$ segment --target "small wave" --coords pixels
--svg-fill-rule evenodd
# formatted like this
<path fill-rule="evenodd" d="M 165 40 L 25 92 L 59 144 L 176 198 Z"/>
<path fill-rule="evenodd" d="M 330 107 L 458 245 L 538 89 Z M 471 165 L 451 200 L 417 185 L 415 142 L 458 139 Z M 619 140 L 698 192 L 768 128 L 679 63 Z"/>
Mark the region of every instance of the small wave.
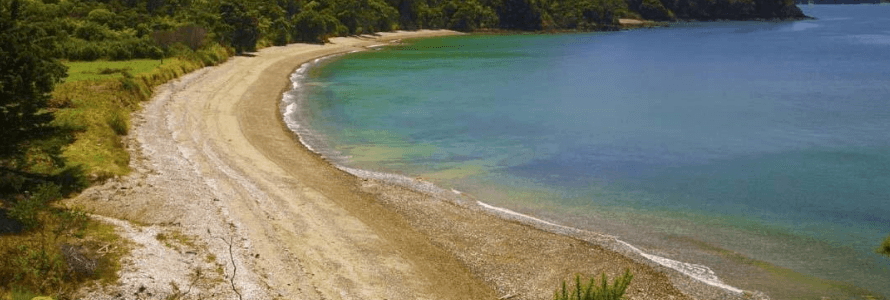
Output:
<path fill-rule="evenodd" d="M 291 89 L 283 93 L 280 108 L 284 122 L 288 129 L 295 133 L 301 144 L 309 150 L 323 156 L 328 159 L 337 159 L 341 158 L 339 154 L 332 150 L 320 151 L 323 149 L 330 149 L 324 146 L 326 144 L 321 136 L 306 126 L 302 126 L 300 122 L 306 118 L 302 116 L 304 112 L 301 109 L 304 100 L 302 94 L 302 88 L 308 83 L 305 83 L 306 75 L 311 68 L 328 59 L 342 55 L 342 53 L 318 58 L 303 64 L 290 75 Z"/>
<path fill-rule="evenodd" d="M 645 258 L 660 265 L 677 271 L 690 277 L 706 284 L 739 294 L 745 291 L 723 283 L 719 278 L 709 267 L 702 265 L 682 262 L 646 253 L 638 248 L 613 236 L 602 234 L 598 234 L 619 244 L 632 253 L 640 255 Z M 476 201 L 479 206 L 491 212 L 501 215 L 527 222 L 554 228 L 564 231 L 577 233 L 584 232 L 583 230 L 554 223 L 531 216 L 516 212 L 508 209 L 490 205 L 480 201 Z"/>

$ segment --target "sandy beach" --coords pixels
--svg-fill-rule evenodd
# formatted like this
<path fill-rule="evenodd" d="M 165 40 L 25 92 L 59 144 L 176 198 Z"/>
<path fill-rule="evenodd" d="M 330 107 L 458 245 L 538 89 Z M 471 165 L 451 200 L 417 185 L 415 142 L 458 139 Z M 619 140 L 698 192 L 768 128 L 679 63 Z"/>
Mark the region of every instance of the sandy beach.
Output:
<path fill-rule="evenodd" d="M 133 119 L 133 129 L 127 139 L 133 173 L 88 190 L 69 203 L 84 206 L 102 220 L 118 225 L 121 235 L 129 239 L 131 252 L 123 263 L 118 285 L 90 287 L 81 291 L 86 299 L 160 299 L 171 295 L 191 299 L 550 299 L 560 282 L 577 274 L 617 276 L 629 269 L 635 276 L 627 294 L 630 299 L 736 299 L 757 297 L 756 293 L 742 293 L 724 286 L 705 268 L 651 257 L 609 236 L 572 229 L 515 214 L 460 197 L 452 199 L 435 192 L 423 192 L 386 181 L 359 177 L 337 168 L 306 148 L 284 124 L 279 109 L 282 93 L 292 85 L 287 77 L 303 64 L 323 56 L 362 50 L 398 40 L 458 34 L 450 31 L 415 31 L 333 39 L 326 45 L 297 44 L 263 49 L 253 55 L 234 57 L 224 64 L 199 70 L 158 88 L 154 96 Z"/>

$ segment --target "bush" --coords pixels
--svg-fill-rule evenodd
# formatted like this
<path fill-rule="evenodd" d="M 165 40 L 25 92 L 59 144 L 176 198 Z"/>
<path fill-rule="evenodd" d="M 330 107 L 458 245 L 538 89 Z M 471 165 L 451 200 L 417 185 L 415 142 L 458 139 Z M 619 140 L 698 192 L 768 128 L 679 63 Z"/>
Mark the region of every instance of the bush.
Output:
<path fill-rule="evenodd" d="M 575 277 L 575 288 L 569 291 L 564 280 L 561 288 L 554 295 L 554 300 L 568 300 L 572 299 L 583 300 L 617 300 L 624 299 L 624 295 L 633 277 L 628 269 L 623 275 L 616 278 L 610 287 L 607 282 L 607 277 L 604 272 L 601 277 L 601 281 L 598 286 L 594 278 L 590 278 L 589 282 L 583 286 L 579 275 Z"/>
<path fill-rule="evenodd" d="M 126 118 L 121 112 L 115 112 L 110 115 L 106 120 L 109 127 L 118 135 L 126 135 L 128 131 L 128 126 Z"/>
<path fill-rule="evenodd" d="M 638 11 L 641 16 L 646 19 L 662 21 L 670 20 L 674 19 L 673 13 L 663 6 L 660 0 L 632 0 L 628 1 L 629 5 L 634 9 Z"/>
<path fill-rule="evenodd" d="M 89 21 L 108 26 L 114 26 L 116 21 L 117 17 L 116 13 L 111 12 L 106 9 L 99 8 L 93 10 L 88 13 L 87 18 Z"/>
<path fill-rule="evenodd" d="M 490 8 L 482 5 L 476 1 L 454 1 L 446 5 L 446 11 L 453 11 L 449 19 L 447 27 L 451 29 L 462 31 L 471 31 L 484 28 L 492 28 L 498 23 L 498 17 L 494 11 Z"/>
<path fill-rule="evenodd" d="M 68 268 L 71 274 L 76 277 L 89 277 L 95 275 L 97 268 L 97 259 L 89 257 L 84 254 L 85 250 L 80 247 L 68 244 L 64 244 L 60 246 L 61 252 L 68 266 Z"/>
<path fill-rule="evenodd" d="M 75 29 L 74 34 L 77 38 L 83 39 L 89 41 L 100 41 L 107 40 L 111 38 L 116 36 L 116 34 L 106 26 L 91 21 L 87 21 L 86 23 Z"/>
<path fill-rule="evenodd" d="M 38 186 L 35 192 L 31 195 L 19 200 L 9 212 L 9 216 L 17 220 L 23 224 L 27 230 L 35 229 L 40 225 L 39 214 L 42 210 L 46 209 L 47 205 L 50 201 L 56 200 L 61 198 L 61 190 L 59 186 L 51 183 L 45 183 Z"/>
<path fill-rule="evenodd" d="M 314 1 L 298 14 L 294 16 L 293 21 L 294 37 L 294 41 L 316 43 L 324 43 L 328 37 L 338 35 L 347 31 L 346 27 L 338 20 L 332 16 L 314 10 L 312 4 L 316 4 Z"/>
<path fill-rule="evenodd" d="M 273 45 L 278 46 L 283 46 L 288 44 L 290 40 L 291 24 L 284 18 L 277 18 L 272 24 L 272 41 Z"/>
<path fill-rule="evenodd" d="M 16 252 L 10 254 L 13 270 L 12 281 L 18 286 L 34 292 L 48 292 L 51 287 L 59 286 L 63 279 L 65 272 L 65 263 L 63 258 L 58 254 L 41 247 L 35 247 L 27 245 L 19 245 Z"/>
<path fill-rule="evenodd" d="M 106 47 L 109 58 L 113 60 L 124 60 L 128 59 L 133 58 L 133 53 L 129 47 L 121 43 L 112 43 L 107 49 Z"/>
<path fill-rule="evenodd" d="M 890 257 L 890 236 L 888 236 L 883 242 L 881 246 L 878 250 L 878 253 Z"/>
<path fill-rule="evenodd" d="M 105 55 L 105 51 L 99 45 L 80 39 L 72 39 L 65 45 L 66 49 L 66 56 L 68 59 L 90 61 L 98 59 Z"/>

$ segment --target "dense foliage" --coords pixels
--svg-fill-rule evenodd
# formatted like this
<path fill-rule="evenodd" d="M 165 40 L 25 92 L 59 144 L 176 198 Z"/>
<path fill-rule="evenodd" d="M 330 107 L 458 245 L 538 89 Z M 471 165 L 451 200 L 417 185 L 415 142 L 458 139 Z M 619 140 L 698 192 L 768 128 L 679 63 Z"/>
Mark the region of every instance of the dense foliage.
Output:
<path fill-rule="evenodd" d="M 45 111 L 50 93 L 56 84 L 62 80 L 66 74 L 66 69 L 61 63 L 51 57 L 46 49 L 51 45 L 53 38 L 42 28 L 26 21 L 19 2 L 2 2 L 0 8 L 0 129 L 0 162 L 22 151 L 22 144 L 46 131 L 45 128 L 52 119 L 52 114 Z"/>
<path fill-rule="evenodd" d="M 628 0 L 631 9 L 639 12 L 643 18 L 657 20 L 685 19 L 690 20 L 716 20 L 721 19 L 744 20 L 751 19 L 802 18 L 806 16 L 795 5 L 793 0 Z"/>
<path fill-rule="evenodd" d="M 427 29 L 444 28 L 465 31 L 496 29 L 529 31 L 548 30 L 600 30 L 617 28 L 619 18 L 641 18 L 657 20 L 687 19 L 708 20 L 720 19 L 789 18 L 804 17 L 791 0 L 310 0 L 54 0 L 3 0 L 7 6 L 14 2 L 20 3 L 18 10 L 23 22 L 54 39 L 46 50 L 55 57 L 76 60 L 154 58 L 176 55 L 177 44 L 186 45 L 194 50 L 205 43 L 215 43 L 241 51 L 253 51 L 257 46 L 280 45 L 292 42 L 321 42 L 332 36 L 362 34 L 399 29 Z M 182 28 L 189 28 L 189 35 L 183 34 Z"/>

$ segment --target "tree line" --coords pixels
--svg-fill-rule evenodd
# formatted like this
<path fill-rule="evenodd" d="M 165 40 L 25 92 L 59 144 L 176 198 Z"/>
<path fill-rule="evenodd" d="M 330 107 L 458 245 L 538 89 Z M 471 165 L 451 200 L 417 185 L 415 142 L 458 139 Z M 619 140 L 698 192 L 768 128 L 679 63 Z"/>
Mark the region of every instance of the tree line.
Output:
<path fill-rule="evenodd" d="M 803 16 L 791 0 L 311 0 L 40 0 L 2 0 L 3 6 L 9 8 L 15 6 L 20 19 L 41 30 L 55 39 L 48 49 L 53 57 L 75 60 L 157 58 L 176 54 L 178 43 L 194 48 L 205 42 L 219 43 L 241 51 L 254 51 L 258 46 L 281 45 L 294 42 L 324 42 L 329 37 L 397 30 L 434 29 L 451 29 L 461 31 L 492 29 L 527 31 L 556 30 L 612 30 L 618 28 L 618 18 L 641 18 L 657 20 L 689 19 L 706 20 L 721 19 L 794 18 Z M 188 38 L 180 31 L 184 28 L 191 28 Z"/>

